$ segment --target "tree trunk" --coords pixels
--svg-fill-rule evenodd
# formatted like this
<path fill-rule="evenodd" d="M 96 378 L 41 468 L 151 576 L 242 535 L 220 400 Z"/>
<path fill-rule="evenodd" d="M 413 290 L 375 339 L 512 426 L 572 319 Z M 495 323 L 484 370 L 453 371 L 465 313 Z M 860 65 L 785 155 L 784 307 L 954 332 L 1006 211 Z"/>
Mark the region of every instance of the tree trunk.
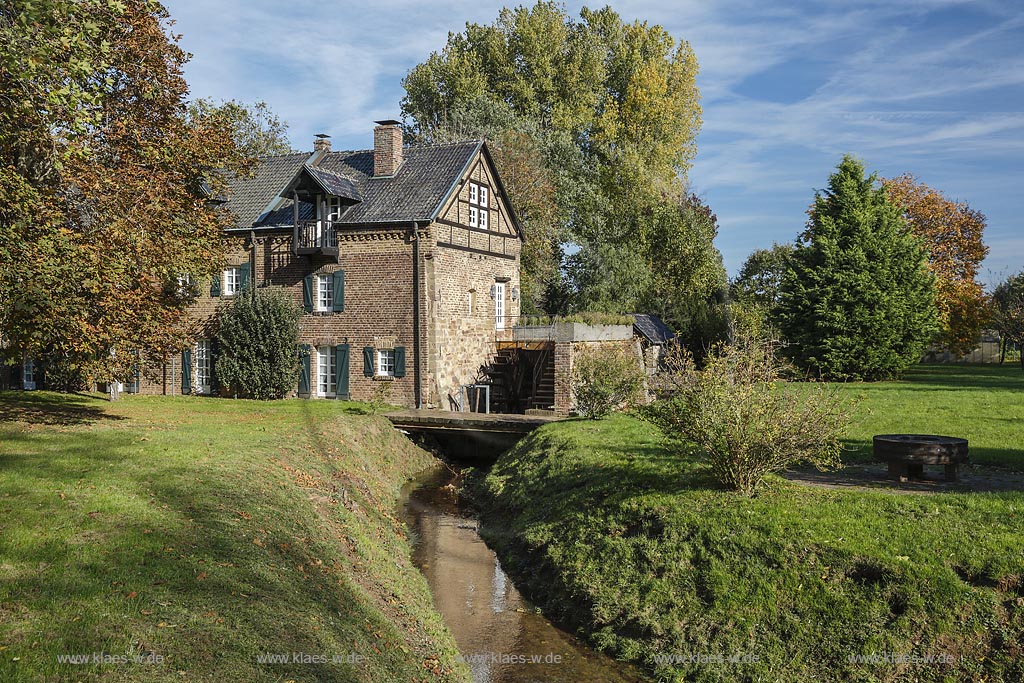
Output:
<path fill-rule="evenodd" d="M 1004 336 L 1000 335 L 1000 357 L 999 364 L 1002 365 L 1004 364 L 1006 353 L 1006 340 Z"/>

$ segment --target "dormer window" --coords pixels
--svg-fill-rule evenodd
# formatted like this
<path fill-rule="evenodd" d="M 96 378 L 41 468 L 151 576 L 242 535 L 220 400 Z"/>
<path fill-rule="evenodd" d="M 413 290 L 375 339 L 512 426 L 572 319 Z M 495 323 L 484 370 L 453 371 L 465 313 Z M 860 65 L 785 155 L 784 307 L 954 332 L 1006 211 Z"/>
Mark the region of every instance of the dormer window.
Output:
<path fill-rule="evenodd" d="M 469 223 L 470 227 L 478 227 L 482 229 L 488 229 L 489 225 L 489 189 L 485 186 L 471 181 L 469 193 Z"/>

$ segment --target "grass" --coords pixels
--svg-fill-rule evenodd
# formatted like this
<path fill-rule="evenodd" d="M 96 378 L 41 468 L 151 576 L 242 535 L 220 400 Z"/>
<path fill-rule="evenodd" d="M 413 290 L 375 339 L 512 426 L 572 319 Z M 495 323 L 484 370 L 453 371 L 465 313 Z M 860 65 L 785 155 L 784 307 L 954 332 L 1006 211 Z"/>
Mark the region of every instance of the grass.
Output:
<path fill-rule="evenodd" d="M 576 420 L 543 426 L 501 458 L 483 484 L 485 535 L 498 550 L 503 564 L 550 616 L 580 630 L 602 649 L 646 666 L 662 681 L 1024 681 L 1024 493 L 900 495 L 888 492 L 810 487 L 773 478 L 769 491 L 752 499 L 718 488 L 698 460 L 670 452 L 655 428 L 630 416 L 617 415 L 601 421 Z M 871 434 L 892 431 L 932 431 L 967 435 L 986 461 L 1019 468 L 1018 433 L 1006 421 L 1020 418 L 1022 399 L 1018 375 L 1000 369 L 945 367 L 915 370 L 904 382 L 843 387 L 866 395 L 850 444 L 869 444 Z M 894 661 L 903 655 L 950 659 L 926 664 Z M 850 659 L 860 655 L 889 656 L 893 662 L 859 663 Z M 740 662 L 717 663 L 719 658 L 738 657 Z"/>
<path fill-rule="evenodd" d="M 1018 365 L 928 365 L 915 367 L 900 381 L 872 383 L 852 383 L 838 386 L 851 398 L 861 398 L 846 444 L 849 450 L 843 459 L 851 463 L 871 460 L 871 440 L 873 435 L 891 433 L 919 433 L 955 436 L 969 439 L 971 460 L 975 464 L 1024 471 L 1024 442 L 1021 438 L 1021 428 L 1024 423 L 1024 373 Z"/>
<path fill-rule="evenodd" d="M 435 461 L 358 404 L 329 401 L 250 402 L 195 398 L 131 397 L 113 404 L 89 396 L 0 392 L 0 681 L 14 681 L 463 681 L 468 671 L 455 661 L 456 648 L 433 605 L 426 582 L 409 560 L 410 546 L 393 509 L 402 482 Z M 264 654 L 340 657 L 332 664 L 259 663 Z M 112 663 L 66 664 L 57 660 L 61 655 L 98 655 Z"/>

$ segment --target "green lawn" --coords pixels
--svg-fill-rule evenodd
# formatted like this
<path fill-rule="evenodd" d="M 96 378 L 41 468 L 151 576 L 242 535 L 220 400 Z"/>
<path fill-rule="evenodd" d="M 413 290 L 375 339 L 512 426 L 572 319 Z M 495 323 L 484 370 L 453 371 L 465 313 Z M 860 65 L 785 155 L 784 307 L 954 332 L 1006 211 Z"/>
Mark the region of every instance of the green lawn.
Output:
<path fill-rule="evenodd" d="M 195 398 L 131 397 L 113 405 L 97 398 L 40 393 L 0 393 L 0 681 L 385 681 L 466 680 L 467 670 L 454 662 L 455 646 L 433 606 L 426 582 L 409 560 L 409 545 L 392 507 L 406 477 L 434 463 L 433 458 L 396 433 L 383 418 L 366 415 L 358 404 L 329 401 L 287 401 L 268 403 Z M 260 664 L 260 657 L 285 653 L 341 659 L 328 664 Z M 63 655 L 107 656 L 109 663 L 61 664 Z"/>
<path fill-rule="evenodd" d="M 484 532 L 506 566 L 548 614 L 576 628 L 616 656 L 643 663 L 665 681 L 1024 681 L 1024 493 L 980 494 L 914 494 L 812 487 L 773 478 L 768 492 L 751 499 L 718 488 L 699 461 L 670 452 L 653 426 L 618 414 L 603 421 L 576 420 L 543 426 L 502 458 L 483 482 Z M 1019 376 L 1008 369 L 942 367 L 916 370 L 903 382 L 844 387 L 866 397 L 850 444 L 867 445 L 872 434 L 893 431 L 925 431 L 968 436 L 978 460 L 1020 467 L 1024 459 L 1018 445 L 1022 398 Z M 872 664 L 850 661 L 858 655 L 883 657 Z M 934 658 L 931 664 L 912 663 L 899 657 Z M 718 663 L 734 655 L 742 661 Z"/>
<path fill-rule="evenodd" d="M 969 439 L 972 463 L 1024 471 L 1024 372 L 1017 364 L 1001 365 L 929 365 L 913 368 L 902 381 L 871 383 L 853 383 L 841 385 L 842 391 L 854 398 L 861 398 L 848 439 L 849 452 L 843 459 L 852 462 L 870 460 L 872 435 L 888 433 L 923 433 L 956 436 Z"/>

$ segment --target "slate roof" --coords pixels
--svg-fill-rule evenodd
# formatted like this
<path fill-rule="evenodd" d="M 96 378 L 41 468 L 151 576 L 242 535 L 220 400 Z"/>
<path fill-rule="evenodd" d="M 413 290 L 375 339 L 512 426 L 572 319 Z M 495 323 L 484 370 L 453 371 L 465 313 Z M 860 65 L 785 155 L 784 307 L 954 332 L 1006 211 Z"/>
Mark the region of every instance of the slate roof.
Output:
<path fill-rule="evenodd" d="M 656 315 L 648 314 L 631 314 L 634 320 L 634 330 L 653 344 L 666 344 L 676 339 L 677 335 L 669 326 Z"/>
<path fill-rule="evenodd" d="M 305 165 L 321 184 L 338 190 L 337 194 L 360 200 L 344 213 L 340 224 L 354 226 L 372 223 L 405 223 L 433 220 L 474 156 L 483 144 L 481 140 L 437 145 L 415 145 L 404 148 L 402 164 L 394 176 L 373 177 L 373 150 L 328 152 L 310 165 L 311 153 L 293 154 L 262 159 L 253 178 L 234 178 L 231 182 L 231 197 L 225 206 L 236 214 L 238 229 L 262 227 L 291 226 L 293 219 L 292 200 L 278 196 Z M 312 218 L 315 213 L 313 205 L 301 202 L 300 219 Z"/>
<path fill-rule="evenodd" d="M 276 199 L 277 193 L 294 177 L 305 161 L 311 157 L 311 153 L 295 153 L 286 155 L 265 158 L 260 161 L 253 178 L 230 178 L 229 183 L 230 193 L 228 202 L 223 205 L 236 215 L 238 226 L 247 228 L 256 224 L 261 215 L 268 210 L 269 205 L 279 203 Z M 290 213 L 288 219 L 290 225 L 291 219 Z"/>

